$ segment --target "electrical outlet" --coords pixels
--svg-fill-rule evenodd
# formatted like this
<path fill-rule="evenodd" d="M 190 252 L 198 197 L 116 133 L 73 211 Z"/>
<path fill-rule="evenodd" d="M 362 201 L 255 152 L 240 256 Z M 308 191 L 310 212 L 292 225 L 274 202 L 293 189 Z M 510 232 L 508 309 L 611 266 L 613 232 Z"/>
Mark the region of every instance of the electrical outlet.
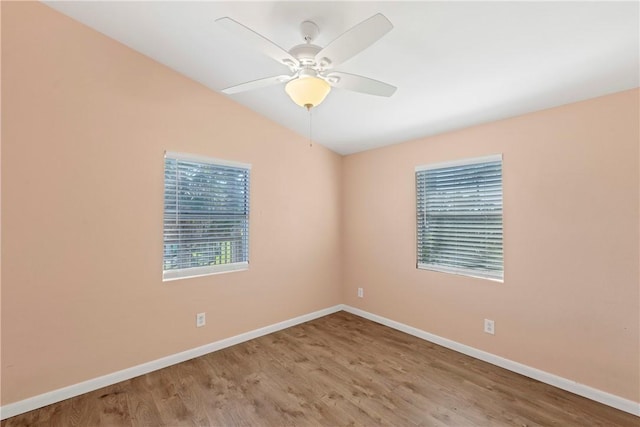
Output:
<path fill-rule="evenodd" d="M 495 324 L 493 320 L 488 319 L 484 319 L 484 332 L 489 334 L 494 335 L 495 333 Z"/>
<path fill-rule="evenodd" d="M 196 327 L 201 327 L 205 326 L 206 322 L 206 314 L 204 313 L 198 313 L 196 316 Z"/>
<path fill-rule="evenodd" d="M 362 287 L 359 287 L 357 291 L 357 295 L 359 298 L 363 298 L 364 294 L 363 289 Z"/>

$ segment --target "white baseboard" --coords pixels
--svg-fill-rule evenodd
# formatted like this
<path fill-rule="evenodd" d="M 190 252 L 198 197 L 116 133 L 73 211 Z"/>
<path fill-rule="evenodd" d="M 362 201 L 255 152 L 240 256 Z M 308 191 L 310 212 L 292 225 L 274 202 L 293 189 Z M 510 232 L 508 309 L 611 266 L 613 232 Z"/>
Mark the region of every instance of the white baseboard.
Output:
<path fill-rule="evenodd" d="M 49 392 L 0 407 L 0 419 L 5 419 L 92 391 L 219 350 L 327 315 L 343 310 L 359 316 L 470 356 L 576 394 L 640 417 L 640 404 L 620 397 L 532 367 L 527 366 L 421 330 L 365 311 L 351 306 L 339 304 L 328 308 L 294 318 L 169 356 Z"/>
<path fill-rule="evenodd" d="M 5 419 L 92 391 L 154 371 L 244 342 L 343 310 L 342 304 L 300 316 L 238 335 L 165 357 L 86 381 L 42 394 L 0 407 L 0 419 Z"/>
<path fill-rule="evenodd" d="M 629 400 L 588 386 L 502 357 L 447 339 L 381 316 L 376 315 L 354 307 L 343 305 L 343 310 L 358 316 L 365 318 L 408 334 L 456 351 L 517 373 L 587 398 L 640 417 L 640 403 Z"/>

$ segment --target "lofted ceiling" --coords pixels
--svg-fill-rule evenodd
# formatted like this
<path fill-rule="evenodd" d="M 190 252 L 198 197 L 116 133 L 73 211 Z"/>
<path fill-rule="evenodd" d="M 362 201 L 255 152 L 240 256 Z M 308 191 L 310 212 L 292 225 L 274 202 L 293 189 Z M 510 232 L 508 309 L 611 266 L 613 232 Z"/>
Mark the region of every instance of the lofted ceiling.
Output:
<path fill-rule="evenodd" d="M 394 24 L 394 29 L 363 52 L 337 67 L 340 71 L 362 75 L 398 86 L 396 93 L 388 99 L 334 88 L 322 104 L 311 110 L 312 139 L 342 155 L 432 135 L 633 88 L 639 87 L 640 41 L 639 2 L 466 2 L 448 1 L 436 2 L 288 1 L 284 2 L 90 1 L 46 1 L 47 5 L 69 16 L 216 91 L 251 80 L 287 73 L 288 68 L 253 50 L 215 22 L 217 18 L 228 16 L 261 34 L 287 50 L 302 42 L 299 26 L 302 21 L 313 20 L 321 30 L 314 44 L 324 46 L 353 26 L 380 11 Z M 309 113 L 292 102 L 284 92 L 284 84 L 228 96 L 233 100 L 304 136 L 309 137 Z"/>

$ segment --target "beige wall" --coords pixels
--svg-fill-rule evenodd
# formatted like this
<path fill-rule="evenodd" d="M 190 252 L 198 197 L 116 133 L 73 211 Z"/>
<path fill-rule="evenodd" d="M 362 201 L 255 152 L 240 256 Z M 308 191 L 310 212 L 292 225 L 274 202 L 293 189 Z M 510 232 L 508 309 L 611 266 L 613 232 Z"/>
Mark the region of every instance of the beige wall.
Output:
<path fill-rule="evenodd" d="M 41 4 L 2 2 L 2 293 L 2 401 L 3 405 L 340 303 L 340 279 L 339 202 L 341 157 L 320 146 L 309 147 L 307 140 Z M 250 242 L 250 271 L 162 283 L 163 153 L 165 149 L 252 163 Z M 207 312 L 207 326 L 195 329 L 195 313 Z"/>
<path fill-rule="evenodd" d="M 343 238 L 345 303 L 506 358 L 636 401 L 640 403 L 639 302 L 639 168 L 638 89 L 451 133 L 348 156 L 343 161 Z M 503 283 L 415 269 L 415 201 L 414 166 L 488 154 L 503 153 L 505 279 Z M 483 318 L 495 319 L 496 335 L 483 334 Z M 356 287 L 364 287 L 365 299 L 356 298 Z"/>
<path fill-rule="evenodd" d="M 627 92 L 452 133 L 340 158 L 335 154 L 300 137 L 135 52 L 39 4 L 2 2 L 2 338 L 2 405 L 340 303 L 345 303 L 499 355 L 639 402 L 639 261 L 638 91 Z M 161 282 L 163 154 L 165 149 L 252 163 L 251 270 L 165 283 Z M 415 269 L 415 200 L 413 174 L 415 165 L 504 152 L 505 284 Z M 496 336 L 482 334 L 483 318 L 496 320 Z M 195 312 L 207 312 L 207 327 L 195 329 Z M 365 299 L 355 298 L 357 286 L 365 287 Z"/>

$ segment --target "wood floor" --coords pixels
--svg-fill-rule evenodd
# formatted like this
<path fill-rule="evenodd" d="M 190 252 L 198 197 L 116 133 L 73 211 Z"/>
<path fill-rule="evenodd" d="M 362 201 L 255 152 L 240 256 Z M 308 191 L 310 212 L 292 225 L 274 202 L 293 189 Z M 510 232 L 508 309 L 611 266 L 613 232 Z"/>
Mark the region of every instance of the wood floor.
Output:
<path fill-rule="evenodd" d="M 344 312 L 325 317 L 40 409 L 5 420 L 1 427 L 28 426 L 339 426 L 355 425 L 368 426 L 388 425 L 395 426 L 640 426 L 640 418 L 555 388 Z"/>

